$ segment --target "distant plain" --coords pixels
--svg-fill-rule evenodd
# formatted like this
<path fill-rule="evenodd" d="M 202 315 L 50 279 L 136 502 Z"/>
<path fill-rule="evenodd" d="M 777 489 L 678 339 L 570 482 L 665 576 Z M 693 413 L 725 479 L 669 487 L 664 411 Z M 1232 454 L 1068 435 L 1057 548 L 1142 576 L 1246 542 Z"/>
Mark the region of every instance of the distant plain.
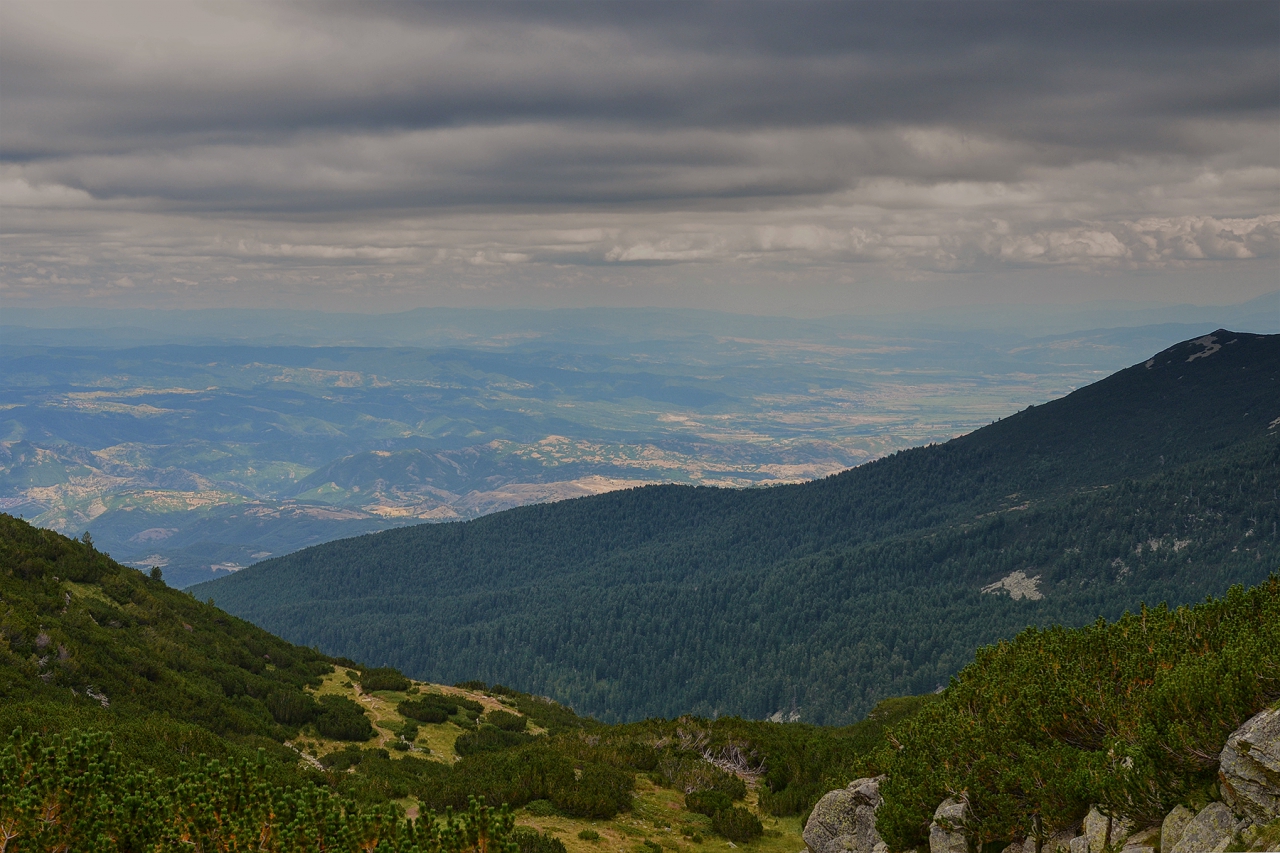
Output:
<path fill-rule="evenodd" d="M 910 446 L 946 440 L 1099 379 L 1219 320 L 1270 332 L 1269 302 L 1257 301 L 1194 324 L 1194 312 L 1110 312 L 1134 327 L 1074 329 L 1106 315 L 1043 311 L 1038 322 L 989 316 L 803 320 L 701 312 L 634 309 L 538 311 L 425 310 L 376 317 L 293 312 L 6 312 L 0 347 L 0 509 L 77 537 L 88 530 L 98 546 L 126 564 L 162 567 L 169 584 L 185 586 L 323 541 L 406 524 L 470 518 L 507 508 L 657 482 L 751 487 L 817 478 Z"/>

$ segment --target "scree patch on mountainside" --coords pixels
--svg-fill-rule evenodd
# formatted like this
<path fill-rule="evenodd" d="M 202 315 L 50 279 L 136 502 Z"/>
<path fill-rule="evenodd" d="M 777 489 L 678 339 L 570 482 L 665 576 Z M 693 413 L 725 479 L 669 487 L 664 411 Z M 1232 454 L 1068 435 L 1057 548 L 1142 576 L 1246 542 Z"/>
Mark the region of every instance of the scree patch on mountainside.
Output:
<path fill-rule="evenodd" d="M 439 681 L 479 678 L 550 696 L 605 721 L 688 713 L 763 717 L 798 706 L 803 720 L 835 724 L 858 719 L 885 696 L 929 692 L 947 683 L 979 646 L 1033 624 L 1079 625 L 1159 601 L 1175 605 L 1262 581 L 1277 565 L 1280 467 L 1280 337 L 1218 331 L 1186 342 L 1056 401 L 1034 407 L 945 444 L 914 449 L 808 484 L 745 490 L 660 486 L 517 509 L 468 522 L 407 528 L 323 545 L 260 564 L 192 591 L 290 640 Z"/>

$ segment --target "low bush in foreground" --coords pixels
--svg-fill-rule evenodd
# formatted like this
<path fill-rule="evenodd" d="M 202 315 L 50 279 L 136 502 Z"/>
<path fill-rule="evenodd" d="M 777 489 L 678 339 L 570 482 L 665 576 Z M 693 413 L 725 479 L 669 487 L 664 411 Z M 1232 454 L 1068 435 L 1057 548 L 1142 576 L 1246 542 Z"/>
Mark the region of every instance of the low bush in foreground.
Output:
<path fill-rule="evenodd" d="M 387 853 L 516 853 L 513 819 L 505 809 L 496 811 L 472 801 L 464 812 L 405 821 L 389 806 L 365 810 L 318 787 L 285 788 L 266 782 L 261 759 L 257 764 L 202 761 L 185 767 L 174 777 L 128 767 L 105 734 L 76 732 L 64 737 L 25 736 L 16 730 L 0 751 L 0 820 L 6 848 L 21 850 L 155 851 L 183 849 L 285 853 L 308 851 L 383 851 Z"/>
<path fill-rule="evenodd" d="M 1210 599 L 1192 608 L 1143 608 L 1110 624 L 1101 621 L 1081 629 L 1026 629 L 1013 640 L 978 650 L 976 660 L 956 677 L 942 696 L 892 732 L 878 765 L 889 776 L 880 788 L 884 798 L 876 823 L 893 850 L 925 845 L 934 808 L 945 798 L 965 790 L 973 813 L 968 826 L 979 843 L 1002 843 L 1027 836 L 1036 815 L 1050 833 L 1081 818 L 1092 802 L 1144 825 L 1158 823 L 1171 807 L 1213 783 L 1218 754 L 1231 731 L 1280 696 L 1280 576 L 1274 576 L 1253 589 L 1232 588 L 1222 600 Z"/>

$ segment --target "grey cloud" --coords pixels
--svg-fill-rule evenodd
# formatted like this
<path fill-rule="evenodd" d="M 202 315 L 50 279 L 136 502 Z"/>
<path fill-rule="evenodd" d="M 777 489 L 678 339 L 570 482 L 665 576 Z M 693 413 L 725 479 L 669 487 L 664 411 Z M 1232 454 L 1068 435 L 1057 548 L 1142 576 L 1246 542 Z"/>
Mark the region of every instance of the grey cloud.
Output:
<path fill-rule="evenodd" d="M 1132 124 L 1142 117 L 1275 110 L 1277 93 L 1272 34 L 1280 24 L 1274 3 L 1009 4 L 645 4 L 384 4 L 217 7 L 177 6 L 156 20 L 155 5 L 92 4 L 82 32 L 30 20 L 55 16 L 11 12 L 2 59 L 10 114 L 7 149 L 35 152 L 58 143 L 46 130 L 82 131 L 125 140 L 144 134 L 253 135 L 314 130 L 429 128 L 475 123 L 590 120 L 687 127 L 953 122 L 976 128 L 1000 121 L 1004 130 L 1068 139 L 1108 117 Z"/>
<path fill-rule="evenodd" d="M 783 277 L 785 270 L 849 268 L 893 277 L 1016 269 L 1167 269 L 1195 263 L 1253 264 L 1277 257 L 1280 168 L 1274 142 L 1280 90 L 1275 50 L 1280 3 L 1242 1 L 1229 3 L 346 3 L 7 3 L 0 6 L 0 200 L 7 208 L 0 281 L 7 298 L 37 298 L 41 288 L 91 282 L 103 292 L 214 280 L 351 281 L 391 276 L 473 283 L 518 268 L 529 281 L 552 282 L 570 267 L 601 270 L 657 265 L 715 266 Z"/>

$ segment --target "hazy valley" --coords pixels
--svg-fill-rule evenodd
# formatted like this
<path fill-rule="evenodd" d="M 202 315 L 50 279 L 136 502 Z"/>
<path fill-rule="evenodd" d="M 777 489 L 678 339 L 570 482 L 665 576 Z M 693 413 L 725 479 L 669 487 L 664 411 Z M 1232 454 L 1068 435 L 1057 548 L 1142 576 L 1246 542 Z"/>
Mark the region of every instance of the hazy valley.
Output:
<path fill-rule="evenodd" d="M 1196 328 L 1177 324 L 1029 337 L 992 328 L 937 325 L 908 333 L 901 322 L 806 321 L 710 313 L 604 310 L 575 312 L 419 312 L 362 319 L 294 312 L 105 315 L 96 327 L 73 313 L 56 328 L 57 315 L 15 315 L 31 325 L 6 327 L 0 363 L 0 508 L 72 535 L 90 531 L 100 547 L 129 564 L 162 567 L 170 583 L 182 586 L 324 541 L 412 523 L 472 518 L 501 509 L 657 482 L 749 487 L 815 479 L 903 448 L 948 439 L 1037 402 L 1044 402 L 1140 359 Z"/>

